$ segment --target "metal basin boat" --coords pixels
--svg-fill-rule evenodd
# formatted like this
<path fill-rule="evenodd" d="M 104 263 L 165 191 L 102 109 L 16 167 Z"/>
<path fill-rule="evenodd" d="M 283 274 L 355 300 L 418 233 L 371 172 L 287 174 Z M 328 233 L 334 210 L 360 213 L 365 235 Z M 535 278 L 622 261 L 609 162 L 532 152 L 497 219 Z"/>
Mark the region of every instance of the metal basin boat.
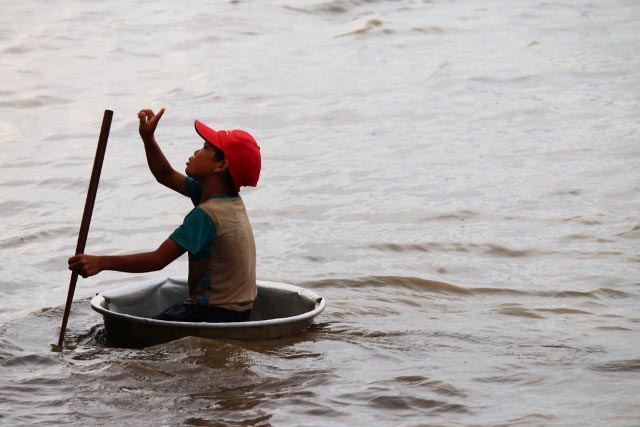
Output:
<path fill-rule="evenodd" d="M 184 301 L 189 296 L 186 278 L 168 278 L 133 284 L 98 294 L 91 301 L 91 307 L 103 316 L 107 336 L 116 343 L 128 347 L 139 348 L 170 341 L 188 336 L 216 339 L 220 338 L 244 340 L 257 340 L 270 339 L 294 334 L 306 329 L 313 323 L 313 319 L 325 309 L 325 300 L 313 292 L 303 288 L 288 284 L 257 280 L 258 296 L 254 303 L 249 321 L 229 323 L 181 322 L 156 320 L 151 318 L 170 306 Z"/>

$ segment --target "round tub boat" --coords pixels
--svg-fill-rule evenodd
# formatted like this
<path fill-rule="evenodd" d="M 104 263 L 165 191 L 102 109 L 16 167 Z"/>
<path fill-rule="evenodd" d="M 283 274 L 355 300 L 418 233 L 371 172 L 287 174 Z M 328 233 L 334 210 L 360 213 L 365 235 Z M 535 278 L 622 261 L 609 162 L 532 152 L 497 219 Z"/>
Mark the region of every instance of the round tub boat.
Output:
<path fill-rule="evenodd" d="M 107 335 L 112 340 L 127 347 L 145 347 L 189 336 L 246 340 L 257 340 L 270 339 L 294 334 L 306 329 L 313 323 L 313 319 L 325 309 L 325 300 L 309 290 L 288 284 L 258 280 L 258 296 L 254 303 L 249 321 L 229 323 L 181 322 L 156 320 L 151 318 L 172 305 L 183 302 L 189 296 L 186 278 L 168 278 L 133 284 L 98 294 L 91 301 L 92 309 L 102 314 Z"/>

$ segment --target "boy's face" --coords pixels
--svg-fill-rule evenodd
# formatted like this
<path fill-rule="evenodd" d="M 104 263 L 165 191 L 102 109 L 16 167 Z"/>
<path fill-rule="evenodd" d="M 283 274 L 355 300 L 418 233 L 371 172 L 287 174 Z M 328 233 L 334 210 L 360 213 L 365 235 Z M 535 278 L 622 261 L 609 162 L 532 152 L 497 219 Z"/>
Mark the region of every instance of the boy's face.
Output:
<path fill-rule="evenodd" d="M 185 172 L 187 175 L 196 179 L 204 177 L 213 173 L 216 173 L 222 170 L 226 167 L 226 160 L 216 160 L 216 152 L 212 145 L 204 141 L 203 147 L 195 151 L 186 164 Z"/>

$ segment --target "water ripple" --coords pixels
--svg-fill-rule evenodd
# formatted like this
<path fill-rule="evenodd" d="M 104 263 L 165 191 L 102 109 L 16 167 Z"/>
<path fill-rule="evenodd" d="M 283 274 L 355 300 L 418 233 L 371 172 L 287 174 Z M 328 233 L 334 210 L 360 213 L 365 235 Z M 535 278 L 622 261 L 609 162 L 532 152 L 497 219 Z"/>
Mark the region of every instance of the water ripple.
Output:
<path fill-rule="evenodd" d="M 69 99 L 52 96 L 44 95 L 38 95 L 28 98 L 16 99 L 12 100 L 0 101 L 0 107 L 14 108 L 23 109 L 29 109 L 37 107 L 64 104 L 73 102 Z"/>
<path fill-rule="evenodd" d="M 608 372 L 640 372 L 640 359 L 630 359 L 626 360 L 620 360 L 608 362 L 594 365 L 590 368 L 595 371 Z"/>

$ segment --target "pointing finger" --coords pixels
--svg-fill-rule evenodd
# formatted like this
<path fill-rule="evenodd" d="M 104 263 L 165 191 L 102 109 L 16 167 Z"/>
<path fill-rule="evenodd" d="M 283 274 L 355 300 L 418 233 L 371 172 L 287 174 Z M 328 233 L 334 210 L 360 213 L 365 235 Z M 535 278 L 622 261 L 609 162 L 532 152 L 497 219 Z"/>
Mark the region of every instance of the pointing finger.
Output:
<path fill-rule="evenodd" d="M 153 122 L 156 123 L 158 122 L 164 113 L 165 112 L 165 108 L 161 108 L 157 115 L 153 116 L 152 119 Z"/>

